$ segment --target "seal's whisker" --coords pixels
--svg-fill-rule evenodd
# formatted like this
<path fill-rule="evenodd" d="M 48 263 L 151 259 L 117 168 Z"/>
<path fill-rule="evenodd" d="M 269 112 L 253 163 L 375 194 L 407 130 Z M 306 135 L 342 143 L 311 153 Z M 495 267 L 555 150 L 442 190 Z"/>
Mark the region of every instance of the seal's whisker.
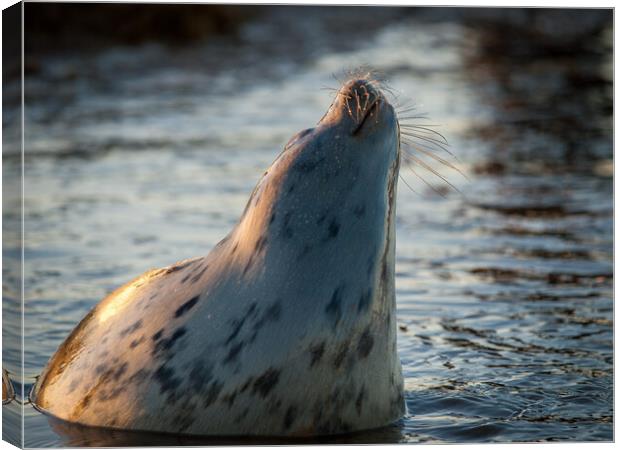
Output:
<path fill-rule="evenodd" d="M 360 102 L 359 96 L 357 91 L 355 91 L 355 96 L 357 105 L 356 114 L 356 121 L 359 122 L 360 118 L 361 107 Z"/>
<path fill-rule="evenodd" d="M 413 192 L 418 195 L 421 195 L 416 191 L 414 190 L 404 178 L 400 173 L 399 176 L 399 177 L 408 188 Z"/>
<path fill-rule="evenodd" d="M 409 127 L 419 128 L 422 127 L 438 127 L 442 126 L 438 124 L 429 124 L 425 123 L 421 125 L 415 122 L 411 123 L 407 123 L 406 121 L 416 119 L 430 120 L 431 119 L 427 116 L 419 115 L 420 116 L 399 117 L 399 121 L 404 123 L 403 124 Z"/>
<path fill-rule="evenodd" d="M 445 145 L 450 145 L 444 135 L 439 132 L 431 128 L 427 128 L 430 126 L 428 125 L 422 126 L 419 125 L 407 124 L 402 125 L 406 128 L 408 128 L 418 130 L 423 130 L 423 131 L 438 137 L 442 140 Z M 436 125 L 429 125 L 431 126 L 438 126 Z"/>
<path fill-rule="evenodd" d="M 440 149 L 449 153 L 447 149 L 449 147 L 449 143 L 445 142 L 423 133 L 419 132 L 415 132 L 409 129 L 402 130 L 402 134 L 410 137 L 422 140 L 429 143 L 432 146 Z"/>
<path fill-rule="evenodd" d="M 397 113 L 399 122 L 401 122 L 409 120 L 415 120 L 419 119 L 424 120 L 430 120 L 430 119 L 427 114 L 424 113 L 419 115 L 409 116 L 404 116 L 400 114 Z"/>
<path fill-rule="evenodd" d="M 349 102 L 350 99 L 351 101 L 351 97 L 347 95 L 346 97 L 345 95 L 345 102 L 347 109 L 349 115 L 351 119 L 353 119 L 353 115 Z"/>
<path fill-rule="evenodd" d="M 418 146 L 427 150 L 434 153 L 438 151 L 437 147 L 426 143 L 413 140 L 407 137 L 401 137 L 401 142 L 407 144 L 415 146 Z M 444 150 L 445 152 L 444 148 L 439 150 Z M 455 159 L 457 159 L 456 156 Z"/>
<path fill-rule="evenodd" d="M 448 145 L 443 143 L 442 142 L 427 136 L 418 133 L 414 133 L 407 131 L 401 130 L 401 134 L 409 137 L 419 139 L 426 142 L 430 145 L 444 151 L 449 152 L 446 147 Z"/>
<path fill-rule="evenodd" d="M 406 156 L 436 176 L 441 179 L 451 187 L 458 192 L 461 193 L 461 191 L 457 188 L 441 174 L 420 158 L 410 154 L 405 153 Z"/>
<path fill-rule="evenodd" d="M 399 118 L 405 118 L 401 116 L 404 114 L 411 113 L 411 112 L 419 110 L 417 109 L 419 108 L 415 105 L 411 105 L 409 106 L 406 102 L 405 104 L 396 106 L 396 110 L 399 116 Z"/>
<path fill-rule="evenodd" d="M 401 134 L 406 136 L 424 141 L 428 143 L 431 147 L 439 149 L 445 151 L 456 159 L 459 159 L 453 154 L 448 149 L 449 144 L 440 141 L 429 136 L 417 133 L 414 133 L 410 131 L 402 131 L 401 129 Z"/>
<path fill-rule="evenodd" d="M 396 103 L 398 100 L 398 94 L 395 89 L 390 86 L 387 81 L 376 80 L 376 82 L 372 83 L 371 84 L 381 90 L 386 92 L 393 97 L 393 99 Z"/>
<path fill-rule="evenodd" d="M 442 158 L 431 151 L 425 149 L 418 145 L 416 145 L 409 141 L 405 141 L 406 146 L 411 149 L 418 151 L 426 155 L 440 163 L 456 171 L 460 174 L 466 179 L 469 180 L 469 177 L 456 166 L 448 161 Z"/>
<path fill-rule="evenodd" d="M 363 90 L 364 88 L 365 94 L 364 92 L 365 100 L 365 101 L 363 109 L 364 114 L 366 112 L 370 97 L 370 94 L 367 89 L 365 85 L 362 85 Z"/>
<path fill-rule="evenodd" d="M 331 75 L 333 79 L 334 79 L 337 84 L 337 85 L 341 86 L 343 84 L 343 80 L 339 78 L 336 74 L 337 73 L 332 73 Z"/>
<path fill-rule="evenodd" d="M 446 198 L 445 194 L 444 194 L 433 186 L 426 180 L 417 173 L 413 168 L 410 161 L 406 161 L 406 166 L 411 170 L 413 174 L 429 187 L 432 190 L 443 198 Z"/>

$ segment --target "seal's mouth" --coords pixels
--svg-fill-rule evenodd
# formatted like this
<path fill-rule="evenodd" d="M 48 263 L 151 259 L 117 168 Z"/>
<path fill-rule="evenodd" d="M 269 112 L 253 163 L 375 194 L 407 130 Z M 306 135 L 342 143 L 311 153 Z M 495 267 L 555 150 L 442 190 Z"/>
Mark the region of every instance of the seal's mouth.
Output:
<path fill-rule="evenodd" d="M 356 135 L 370 122 L 369 118 L 373 117 L 377 119 L 382 99 L 382 95 L 372 84 L 369 80 L 363 79 L 354 79 L 345 84 L 341 90 L 341 94 L 343 99 L 343 105 L 350 118 L 352 119 L 353 125 L 350 131 L 351 135 Z"/>
<path fill-rule="evenodd" d="M 352 135 L 356 135 L 362 128 L 366 122 L 368 118 L 376 115 L 380 106 L 380 99 L 376 98 L 374 102 L 368 107 L 364 111 L 361 119 L 355 128 L 351 132 Z"/>

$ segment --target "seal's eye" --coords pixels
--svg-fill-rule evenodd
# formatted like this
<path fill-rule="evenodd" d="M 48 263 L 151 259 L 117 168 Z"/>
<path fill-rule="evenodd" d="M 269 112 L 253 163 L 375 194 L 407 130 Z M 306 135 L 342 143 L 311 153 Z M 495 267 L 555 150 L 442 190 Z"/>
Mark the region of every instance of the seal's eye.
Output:
<path fill-rule="evenodd" d="M 285 150 L 287 149 L 302 139 L 313 131 L 313 128 L 310 128 L 299 132 L 291 138 L 287 144 L 285 146 Z"/>

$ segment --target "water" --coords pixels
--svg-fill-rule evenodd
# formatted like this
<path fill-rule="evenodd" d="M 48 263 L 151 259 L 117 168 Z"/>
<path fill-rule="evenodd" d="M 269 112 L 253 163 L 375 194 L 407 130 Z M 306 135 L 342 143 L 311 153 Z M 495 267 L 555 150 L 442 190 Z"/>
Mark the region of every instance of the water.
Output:
<path fill-rule="evenodd" d="M 330 104 L 335 73 L 367 63 L 386 74 L 393 86 L 415 102 L 440 128 L 466 177 L 445 167 L 440 169 L 458 191 L 422 169 L 415 169 L 430 186 L 404 166 L 400 175 L 417 192 L 413 192 L 401 181 L 398 188 L 397 261 L 398 350 L 403 364 L 408 415 L 392 427 L 317 442 L 425 442 L 608 441 L 613 439 L 613 330 L 612 85 L 611 20 L 600 35 L 557 33 L 555 15 L 545 25 L 552 34 L 530 36 L 514 21 L 519 39 L 506 39 L 506 25 L 471 23 L 457 14 L 406 14 L 390 8 L 359 18 L 345 9 L 308 9 L 291 21 L 291 10 L 274 8 L 269 14 L 241 26 L 238 37 L 219 36 L 205 43 L 174 48 L 153 44 L 42 57 L 26 80 L 25 285 L 25 390 L 29 389 L 52 353 L 88 310 L 111 290 L 148 269 L 207 253 L 235 224 L 255 183 L 293 134 L 316 123 Z M 32 447 L 231 443 L 220 439 L 102 431 L 55 422 L 25 404 L 26 445 Z M 4 233 L 4 342 L 19 336 L 18 242 L 14 234 Z M 15 439 L 20 419 L 19 349 L 5 349 L 3 364 L 13 378 L 18 398 L 3 407 L 4 436 Z M 18 136 L 5 135 L 4 184 L 18 183 L 19 153 Z M 7 228 L 18 225 L 17 198 L 7 199 L 4 221 Z M 6 125 L 19 116 L 4 115 Z"/>

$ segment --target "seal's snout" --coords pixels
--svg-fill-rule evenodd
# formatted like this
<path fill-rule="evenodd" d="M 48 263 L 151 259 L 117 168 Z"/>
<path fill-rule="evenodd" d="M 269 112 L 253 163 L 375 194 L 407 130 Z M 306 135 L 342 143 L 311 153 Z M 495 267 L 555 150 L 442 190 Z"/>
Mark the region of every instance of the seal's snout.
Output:
<path fill-rule="evenodd" d="M 342 121 L 349 123 L 350 135 L 356 135 L 366 128 L 371 128 L 371 124 L 377 124 L 379 121 L 379 115 L 382 105 L 386 102 L 380 90 L 375 87 L 372 81 L 365 79 L 352 79 L 343 85 L 338 94 L 338 112 Z"/>
<path fill-rule="evenodd" d="M 371 81 L 364 79 L 353 79 L 348 82 L 344 85 L 342 89 L 342 93 L 354 97 L 378 99 L 380 95 L 379 91 L 374 87 Z"/>

